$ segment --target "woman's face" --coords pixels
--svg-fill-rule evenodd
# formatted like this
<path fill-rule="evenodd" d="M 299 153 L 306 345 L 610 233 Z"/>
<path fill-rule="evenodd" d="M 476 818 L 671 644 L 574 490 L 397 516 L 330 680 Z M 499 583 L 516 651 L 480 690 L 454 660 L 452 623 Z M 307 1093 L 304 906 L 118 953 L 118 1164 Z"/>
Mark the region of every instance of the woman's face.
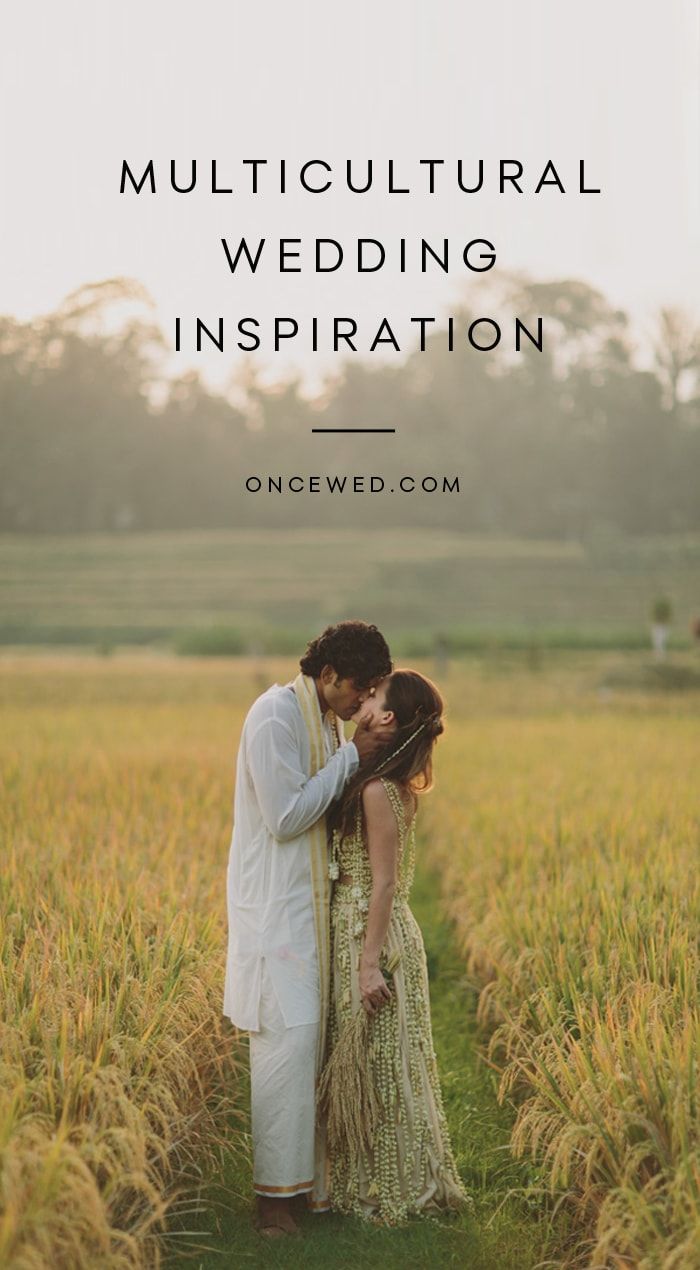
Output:
<path fill-rule="evenodd" d="M 356 713 L 352 716 L 355 723 L 367 723 L 370 729 L 380 724 L 387 725 L 393 724 L 395 730 L 397 726 L 393 711 L 387 709 L 386 702 L 386 694 L 390 678 L 388 675 L 385 679 L 381 680 L 374 690 L 373 694 L 362 704 Z"/>

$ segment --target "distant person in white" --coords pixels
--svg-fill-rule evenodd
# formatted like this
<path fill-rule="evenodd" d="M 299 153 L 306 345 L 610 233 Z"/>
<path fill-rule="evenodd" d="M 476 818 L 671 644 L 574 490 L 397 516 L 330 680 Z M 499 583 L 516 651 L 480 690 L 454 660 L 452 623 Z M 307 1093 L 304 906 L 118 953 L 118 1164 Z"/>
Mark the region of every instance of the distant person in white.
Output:
<path fill-rule="evenodd" d="M 345 742 L 341 720 L 349 720 L 392 667 L 388 646 L 377 628 L 356 620 L 331 627 L 308 645 L 297 680 L 284 686 L 275 684 L 256 700 L 245 719 L 238 753 L 233 831 L 227 876 L 229 938 L 223 1011 L 238 1028 L 250 1032 L 251 1104 L 254 1190 L 257 1196 L 257 1225 L 263 1234 L 279 1235 L 297 1230 L 292 1211 L 294 1196 L 305 1194 L 309 1208 L 328 1209 L 324 1135 L 316 1126 L 316 1081 L 323 1058 L 330 980 L 328 947 L 330 891 L 325 811 L 341 794 L 349 778 L 390 739 L 390 733 L 359 726 L 351 742 Z"/>

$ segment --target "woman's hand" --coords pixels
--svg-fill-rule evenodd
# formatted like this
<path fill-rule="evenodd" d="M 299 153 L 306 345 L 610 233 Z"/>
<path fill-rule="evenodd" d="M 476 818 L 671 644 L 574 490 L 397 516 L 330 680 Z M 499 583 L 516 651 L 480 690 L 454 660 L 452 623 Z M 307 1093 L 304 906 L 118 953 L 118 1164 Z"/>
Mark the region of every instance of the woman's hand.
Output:
<path fill-rule="evenodd" d="M 391 991 L 377 963 L 361 957 L 359 971 L 359 986 L 362 1005 L 368 1014 L 375 1015 L 391 997 Z"/>

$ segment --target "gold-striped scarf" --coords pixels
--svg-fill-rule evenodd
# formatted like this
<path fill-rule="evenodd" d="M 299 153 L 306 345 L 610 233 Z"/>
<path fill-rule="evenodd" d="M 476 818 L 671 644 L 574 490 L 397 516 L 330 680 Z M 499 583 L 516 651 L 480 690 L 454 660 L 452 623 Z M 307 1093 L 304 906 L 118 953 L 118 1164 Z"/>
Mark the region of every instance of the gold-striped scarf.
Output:
<path fill-rule="evenodd" d="M 320 998 L 320 1021 L 317 1054 L 317 1075 L 320 1071 L 324 1060 L 330 996 L 330 883 L 328 867 L 329 861 L 326 820 L 325 814 L 306 832 L 309 839 L 314 918 L 319 974 Z M 311 758 L 310 775 L 315 775 L 327 763 L 322 716 L 315 683 L 312 677 L 299 673 L 293 685 L 309 737 Z M 334 753 L 342 742 L 341 723 L 331 711 L 330 717 Z"/>

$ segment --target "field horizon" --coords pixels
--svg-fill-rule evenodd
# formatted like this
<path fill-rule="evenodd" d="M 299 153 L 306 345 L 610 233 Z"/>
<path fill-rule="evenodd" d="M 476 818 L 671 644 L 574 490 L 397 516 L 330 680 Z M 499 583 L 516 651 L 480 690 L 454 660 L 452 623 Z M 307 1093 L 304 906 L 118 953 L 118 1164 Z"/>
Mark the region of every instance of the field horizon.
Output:
<path fill-rule="evenodd" d="M 663 598 L 671 604 L 670 647 L 687 650 L 692 644 L 691 626 L 700 616 L 700 534 L 627 539 L 602 531 L 588 541 L 527 540 L 468 535 L 434 530 L 337 530 L 152 532 L 148 534 L 0 535 L 0 645 L 78 646 L 108 651 L 121 646 L 148 645 L 192 654 L 292 653 L 323 626 L 350 616 L 375 621 L 402 653 L 415 656 L 495 648 L 649 648 L 652 604 Z"/>

